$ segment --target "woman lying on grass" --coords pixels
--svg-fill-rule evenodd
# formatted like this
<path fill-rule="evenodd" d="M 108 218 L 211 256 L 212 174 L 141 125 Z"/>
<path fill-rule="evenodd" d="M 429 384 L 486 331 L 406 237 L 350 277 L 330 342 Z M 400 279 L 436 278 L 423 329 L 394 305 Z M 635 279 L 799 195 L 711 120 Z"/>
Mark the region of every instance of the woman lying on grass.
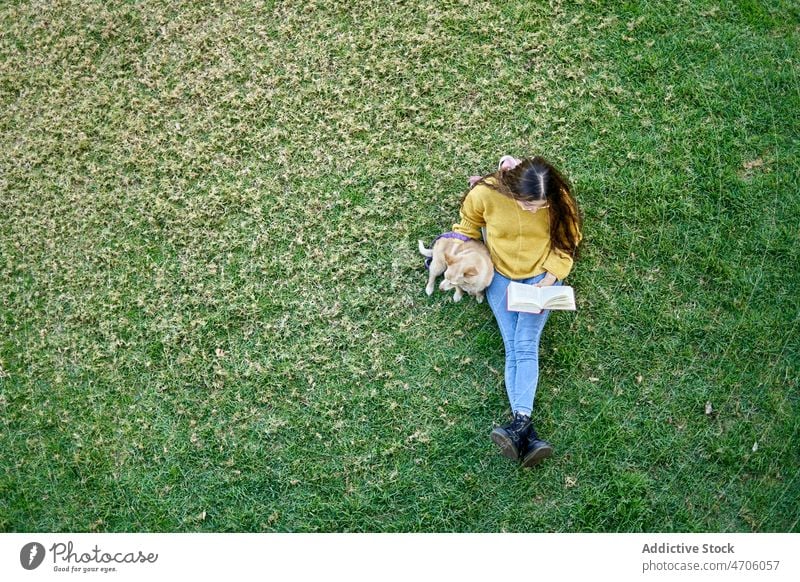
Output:
<path fill-rule="evenodd" d="M 481 228 L 485 228 L 485 236 L 496 273 L 485 294 L 499 326 L 505 349 L 505 384 L 513 417 L 511 422 L 492 431 L 491 438 L 500 448 L 503 456 L 520 460 L 523 466 L 530 467 L 553 454 L 552 444 L 540 439 L 531 422 L 531 414 L 539 377 L 538 350 L 541 335 L 549 314 L 548 309 L 536 314 L 514 312 L 507 310 L 506 291 L 511 280 L 539 286 L 560 285 L 570 272 L 581 237 L 581 220 L 577 204 L 570 191 L 570 184 L 550 163 L 540 157 L 521 160 L 503 155 L 496 173 L 483 177 L 471 177 L 469 190 L 462 201 L 460 213 L 461 221 L 453 227 L 454 231 L 476 239 L 481 238 Z"/>

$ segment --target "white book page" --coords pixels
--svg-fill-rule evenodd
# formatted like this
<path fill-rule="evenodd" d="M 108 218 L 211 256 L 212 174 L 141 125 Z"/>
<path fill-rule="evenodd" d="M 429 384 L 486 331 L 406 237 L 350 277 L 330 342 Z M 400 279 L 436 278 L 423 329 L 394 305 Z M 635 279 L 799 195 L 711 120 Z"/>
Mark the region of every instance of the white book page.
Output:
<path fill-rule="evenodd" d="M 568 286 L 556 286 L 538 287 L 531 285 L 527 285 L 516 282 L 511 282 L 508 288 L 508 308 L 513 311 L 519 311 L 531 313 L 541 313 L 541 306 L 547 309 L 570 310 L 576 310 L 573 288 Z M 547 306 L 548 301 L 552 304 Z"/>
<path fill-rule="evenodd" d="M 547 302 L 553 301 L 552 308 L 571 310 L 576 309 L 573 287 L 568 286 L 548 286 L 539 289 L 542 303 L 547 307 Z"/>
<path fill-rule="evenodd" d="M 538 313 L 542 310 L 539 307 L 540 296 L 539 289 L 531 285 L 527 285 L 516 282 L 511 282 L 508 287 L 507 294 L 507 305 L 509 310 L 531 313 Z"/>

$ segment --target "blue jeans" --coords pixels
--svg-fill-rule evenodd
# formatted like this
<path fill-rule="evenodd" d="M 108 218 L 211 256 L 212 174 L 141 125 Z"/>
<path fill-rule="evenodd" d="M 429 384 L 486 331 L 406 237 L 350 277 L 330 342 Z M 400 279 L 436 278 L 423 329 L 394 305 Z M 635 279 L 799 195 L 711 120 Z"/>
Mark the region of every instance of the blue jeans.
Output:
<path fill-rule="evenodd" d="M 486 292 L 486 297 L 498 324 L 505 348 L 505 385 L 512 412 L 521 412 L 527 415 L 531 414 L 539 377 L 538 352 L 541 335 L 549 315 L 549 310 L 544 310 L 540 315 L 507 311 L 506 293 L 510 280 L 496 271 L 493 280 Z M 518 281 L 527 284 L 534 284 L 545 278 L 546 272 L 538 276 Z M 562 285 L 559 280 L 555 285 Z"/>

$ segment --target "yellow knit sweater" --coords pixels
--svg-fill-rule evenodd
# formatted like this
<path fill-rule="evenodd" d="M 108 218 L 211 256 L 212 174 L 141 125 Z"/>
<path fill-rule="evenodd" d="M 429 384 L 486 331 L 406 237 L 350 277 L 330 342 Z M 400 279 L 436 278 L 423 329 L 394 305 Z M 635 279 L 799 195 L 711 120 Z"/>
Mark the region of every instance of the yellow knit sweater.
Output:
<path fill-rule="evenodd" d="M 544 209 L 534 212 L 523 210 L 514 199 L 481 184 L 473 188 L 465 198 L 460 211 L 461 222 L 452 226 L 454 231 L 479 240 L 482 226 L 486 228 L 486 243 L 496 270 L 509 279 L 518 280 L 536 276 L 546 271 L 551 273 L 559 280 L 566 278 L 573 265 L 573 258 L 558 249 L 551 248 L 549 210 Z M 576 239 L 582 239 L 579 231 Z"/>

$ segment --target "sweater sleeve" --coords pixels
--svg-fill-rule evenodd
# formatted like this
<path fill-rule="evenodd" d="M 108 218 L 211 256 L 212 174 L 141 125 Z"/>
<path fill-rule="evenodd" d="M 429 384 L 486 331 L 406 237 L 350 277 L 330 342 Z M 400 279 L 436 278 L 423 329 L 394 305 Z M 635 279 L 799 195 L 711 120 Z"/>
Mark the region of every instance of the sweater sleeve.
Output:
<path fill-rule="evenodd" d="M 460 210 L 460 222 L 453 225 L 453 231 L 477 240 L 481 239 L 481 233 L 480 229 L 485 226 L 485 221 L 484 216 L 485 208 L 483 202 L 477 191 L 479 187 L 471 190 L 465 198 Z"/>
<path fill-rule="evenodd" d="M 573 266 L 573 258 L 567 254 L 557 249 L 552 249 L 550 253 L 542 265 L 545 270 L 551 273 L 560 281 L 566 278 Z"/>

